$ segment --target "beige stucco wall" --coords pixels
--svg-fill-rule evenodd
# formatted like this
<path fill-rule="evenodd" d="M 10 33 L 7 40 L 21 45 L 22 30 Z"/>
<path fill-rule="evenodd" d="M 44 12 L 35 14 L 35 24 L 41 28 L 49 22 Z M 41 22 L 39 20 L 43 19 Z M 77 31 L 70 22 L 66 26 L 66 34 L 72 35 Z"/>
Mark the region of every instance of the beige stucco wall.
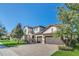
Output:
<path fill-rule="evenodd" d="M 47 29 L 44 33 L 45 35 L 45 33 L 49 33 L 56 32 L 57 31 L 57 27 L 51 27 Z"/>
<path fill-rule="evenodd" d="M 23 31 L 25 34 L 26 35 L 31 35 L 32 33 L 32 29 L 31 29 L 27 27 L 25 27 Z"/>

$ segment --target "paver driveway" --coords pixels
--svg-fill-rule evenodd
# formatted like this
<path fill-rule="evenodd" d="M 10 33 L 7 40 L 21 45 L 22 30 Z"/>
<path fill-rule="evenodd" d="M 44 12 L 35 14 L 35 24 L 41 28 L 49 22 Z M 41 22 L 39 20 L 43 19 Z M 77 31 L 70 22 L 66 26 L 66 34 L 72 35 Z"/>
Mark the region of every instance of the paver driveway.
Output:
<path fill-rule="evenodd" d="M 27 44 L 29 45 L 24 45 L 16 47 L 8 48 L 0 49 L 0 56 L 2 52 L 2 55 L 4 55 L 7 56 L 5 55 L 12 56 L 18 56 L 16 55 L 23 56 L 50 56 L 50 55 L 58 50 L 58 46 L 53 44 Z M 5 52 L 4 53 L 4 51 L 5 51 Z"/>

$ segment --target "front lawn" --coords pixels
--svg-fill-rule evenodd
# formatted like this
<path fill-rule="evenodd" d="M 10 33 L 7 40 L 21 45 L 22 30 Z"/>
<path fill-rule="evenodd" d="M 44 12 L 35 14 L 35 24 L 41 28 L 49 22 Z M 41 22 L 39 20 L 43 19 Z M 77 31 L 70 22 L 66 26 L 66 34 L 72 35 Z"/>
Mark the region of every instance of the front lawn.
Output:
<path fill-rule="evenodd" d="M 18 40 L 0 40 L 0 41 L 2 44 L 0 44 L 1 46 L 3 44 L 4 45 L 8 47 L 20 45 L 27 43 L 22 40 L 21 41 L 20 39 L 18 44 Z"/>
<path fill-rule="evenodd" d="M 58 51 L 51 55 L 54 56 L 79 56 L 79 50 L 74 50 L 76 51 Z"/>
<path fill-rule="evenodd" d="M 71 49 L 67 47 L 61 46 L 59 47 L 59 51 L 58 51 L 51 55 L 52 56 L 79 56 L 79 42 L 78 45 L 77 43 L 73 49 Z"/>

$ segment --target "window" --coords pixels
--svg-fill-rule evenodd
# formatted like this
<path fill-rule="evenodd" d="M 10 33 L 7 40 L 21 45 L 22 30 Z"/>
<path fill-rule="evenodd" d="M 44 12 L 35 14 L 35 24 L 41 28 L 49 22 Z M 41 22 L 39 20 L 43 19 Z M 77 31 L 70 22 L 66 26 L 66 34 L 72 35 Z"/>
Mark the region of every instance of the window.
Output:
<path fill-rule="evenodd" d="M 33 29 L 36 31 L 38 31 L 38 28 Z"/>
<path fill-rule="evenodd" d="M 53 32 L 53 28 L 52 27 L 51 32 Z"/>
<path fill-rule="evenodd" d="M 25 34 L 27 32 L 26 28 L 25 30 Z"/>

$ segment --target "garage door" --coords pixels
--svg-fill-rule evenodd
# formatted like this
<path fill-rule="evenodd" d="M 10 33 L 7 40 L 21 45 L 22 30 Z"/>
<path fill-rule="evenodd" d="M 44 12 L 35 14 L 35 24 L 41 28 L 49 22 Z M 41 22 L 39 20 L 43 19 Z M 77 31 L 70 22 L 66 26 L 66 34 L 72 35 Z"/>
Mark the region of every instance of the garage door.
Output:
<path fill-rule="evenodd" d="M 53 36 L 50 36 L 46 37 L 46 44 L 64 44 L 62 40 L 55 38 L 51 37 Z"/>
<path fill-rule="evenodd" d="M 42 43 L 42 37 L 40 36 L 38 37 L 37 38 L 37 43 Z"/>

